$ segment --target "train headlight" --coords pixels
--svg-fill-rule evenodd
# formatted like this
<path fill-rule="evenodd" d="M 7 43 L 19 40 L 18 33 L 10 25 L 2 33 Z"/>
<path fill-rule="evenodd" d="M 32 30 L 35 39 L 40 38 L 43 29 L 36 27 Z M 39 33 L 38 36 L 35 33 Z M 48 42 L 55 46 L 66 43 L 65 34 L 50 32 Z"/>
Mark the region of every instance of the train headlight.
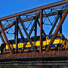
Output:
<path fill-rule="evenodd" d="M 54 46 L 57 47 L 57 45 Z"/>

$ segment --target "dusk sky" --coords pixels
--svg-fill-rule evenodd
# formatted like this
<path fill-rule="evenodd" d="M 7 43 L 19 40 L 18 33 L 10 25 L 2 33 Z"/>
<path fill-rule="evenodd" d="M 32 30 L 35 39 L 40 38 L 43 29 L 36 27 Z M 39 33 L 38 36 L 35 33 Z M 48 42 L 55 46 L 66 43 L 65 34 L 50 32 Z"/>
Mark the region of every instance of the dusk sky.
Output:
<path fill-rule="evenodd" d="M 24 11 L 38 7 L 49 4 L 60 1 L 62 0 L 0 0 L 0 18 L 3 17 L 13 14 Z M 68 19 L 68 15 L 67 18 L 66 18 L 64 23 L 63 26 L 63 33 L 66 38 L 68 38 L 68 21 L 67 23 Z"/>

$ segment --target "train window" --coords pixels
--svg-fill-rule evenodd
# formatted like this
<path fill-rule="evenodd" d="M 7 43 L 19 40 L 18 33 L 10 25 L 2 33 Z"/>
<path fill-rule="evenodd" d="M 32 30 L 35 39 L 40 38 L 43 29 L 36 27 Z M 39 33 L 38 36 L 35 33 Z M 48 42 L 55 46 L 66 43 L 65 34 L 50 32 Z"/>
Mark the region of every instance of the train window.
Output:
<path fill-rule="evenodd" d="M 49 37 L 49 39 L 52 39 L 52 37 Z"/>
<path fill-rule="evenodd" d="M 40 36 L 37 36 L 37 40 L 39 41 L 40 40 Z"/>
<path fill-rule="evenodd" d="M 41 39 L 44 41 L 47 39 L 45 38 Z"/>
<path fill-rule="evenodd" d="M 62 37 L 63 38 L 65 38 L 63 34 Z"/>
<path fill-rule="evenodd" d="M 56 36 L 56 38 L 61 38 L 61 36 Z"/>

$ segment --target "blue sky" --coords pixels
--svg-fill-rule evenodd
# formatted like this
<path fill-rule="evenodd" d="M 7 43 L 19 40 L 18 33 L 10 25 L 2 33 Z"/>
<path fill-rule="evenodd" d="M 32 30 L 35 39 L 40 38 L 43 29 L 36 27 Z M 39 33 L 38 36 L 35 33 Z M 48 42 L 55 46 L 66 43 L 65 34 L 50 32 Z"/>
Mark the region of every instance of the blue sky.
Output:
<path fill-rule="evenodd" d="M 62 0 L 0 0 L 0 18 L 6 16 L 16 13 L 24 11 L 38 7 L 52 3 L 57 2 Z M 63 25 L 63 34 L 66 35 L 64 36 L 68 38 L 68 27 L 67 29 L 68 25 L 67 21 L 68 17 L 65 19 L 65 23 Z"/>
<path fill-rule="evenodd" d="M 16 13 L 27 10 L 41 6 L 55 2 L 59 1 L 61 0 L 0 0 L 0 17 L 2 17 Z"/>

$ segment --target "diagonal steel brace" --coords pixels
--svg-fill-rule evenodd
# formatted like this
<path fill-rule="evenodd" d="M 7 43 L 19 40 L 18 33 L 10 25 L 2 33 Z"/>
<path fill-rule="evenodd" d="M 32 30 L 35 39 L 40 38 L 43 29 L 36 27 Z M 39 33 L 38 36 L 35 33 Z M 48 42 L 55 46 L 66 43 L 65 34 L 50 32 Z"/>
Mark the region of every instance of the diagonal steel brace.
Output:
<path fill-rule="evenodd" d="M 0 35 L 1 39 L 4 44 L 5 42 L 1 34 Z"/>
<path fill-rule="evenodd" d="M 8 46 L 10 53 L 11 55 L 13 53 L 12 48 L 11 50 L 10 44 L 5 33 L 3 29 L 3 27 L 0 21 L 0 25 L 1 31 L 5 39 L 6 43 Z"/>
<path fill-rule="evenodd" d="M 36 50 L 34 46 L 33 46 L 32 42 L 29 37 L 30 37 L 31 34 L 35 26 L 35 24 L 38 20 L 39 16 L 39 13 L 38 16 L 36 18 L 36 20 L 35 20 L 33 25 L 29 33 L 29 35 L 27 32 L 25 28 L 23 23 L 22 22 L 21 18 L 19 16 L 19 18 L 21 22 L 21 24 L 25 32 L 28 39 L 27 38 L 26 42 L 23 47 L 22 52 L 23 52 L 28 41 L 29 39 L 31 46 L 32 44 L 32 48 L 33 48 L 35 52 Z"/>
<path fill-rule="evenodd" d="M 51 47 L 53 43 L 55 38 L 56 38 L 58 32 L 64 21 L 67 15 L 68 11 L 68 7 L 67 7 L 59 23 L 53 36 L 46 50 L 46 51 L 50 51 L 49 50 Z"/>
<path fill-rule="evenodd" d="M 59 16 L 57 16 L 57 17 L 49 33 L 49 35 L 52 34 L 53 31 L 56 25 L 59 18 Z"/>

